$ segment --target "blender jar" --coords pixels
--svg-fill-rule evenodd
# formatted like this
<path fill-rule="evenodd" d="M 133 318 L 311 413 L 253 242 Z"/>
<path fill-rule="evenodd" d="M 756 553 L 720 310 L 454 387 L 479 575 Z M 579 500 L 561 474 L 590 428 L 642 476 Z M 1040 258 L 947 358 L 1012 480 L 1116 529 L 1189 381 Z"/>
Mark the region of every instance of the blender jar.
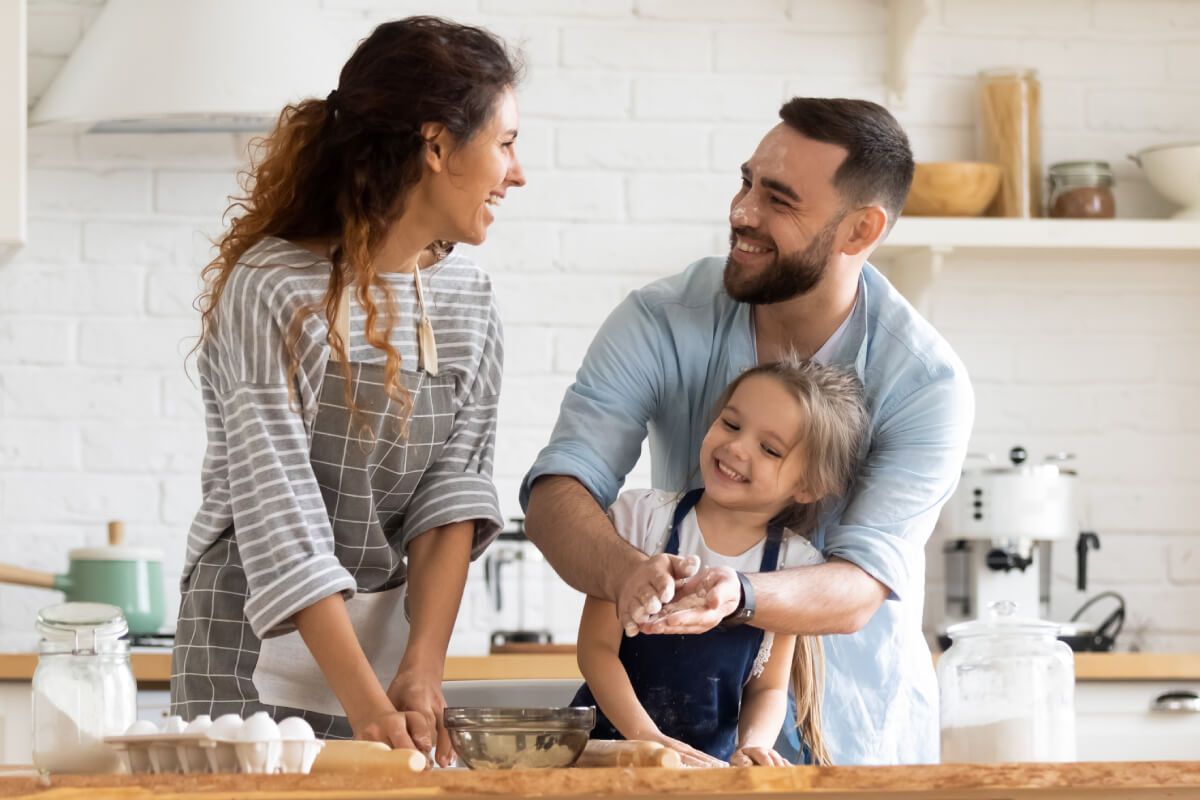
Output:
<path fill-rule="evenodd" d="M 953 626 L 947 631 L 953 643 L 937 663 L 941 712 L 941 755 L 943 763 L 1060 762 L 1075 760 L 1074 657 L 1069 647 L 1056 639 L 1058 625 L 1040 620 L 1015 617 L 1016 604 L 1001 600 L 990 605 L 987 617 Z"/>
<path fill-rule="evenodd" d="M 128 629 L 120 608 L 108 604 L 72 602 L 46 608 L 38 613 L 37 629 L 41 636 L 38 663 L 33 676 L 33 762 L 41 773 L 113 773 L 121 770 L 120 756 L 103 742 L 103 737 L 123 734 L 136 718 L 136 683 L 129 660 L 128 643 L 120 639 Z"/>

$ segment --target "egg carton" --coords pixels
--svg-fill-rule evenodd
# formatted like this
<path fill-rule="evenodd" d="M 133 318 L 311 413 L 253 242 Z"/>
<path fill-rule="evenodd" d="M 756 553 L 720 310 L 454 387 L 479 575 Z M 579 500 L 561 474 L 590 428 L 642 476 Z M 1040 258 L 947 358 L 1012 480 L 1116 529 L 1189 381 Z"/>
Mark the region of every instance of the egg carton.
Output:
<path fill-rule="evenodd" d="M 150 721 L 136 721 L 124 735 L 105 737 L 105 744 L 121 753 L 128 771 L 135 774 L 207 773 L 308 774 L 324 742 L 315 738 L 311 726 L 299 717 L 288 718 L 277 724 L 266 712 L 259 712 L 244 720 L 236 714 L 223 715 L 215 721 L 203 714 L 185 726 L 180 717 L 169 717 L 161 730 Z"/>

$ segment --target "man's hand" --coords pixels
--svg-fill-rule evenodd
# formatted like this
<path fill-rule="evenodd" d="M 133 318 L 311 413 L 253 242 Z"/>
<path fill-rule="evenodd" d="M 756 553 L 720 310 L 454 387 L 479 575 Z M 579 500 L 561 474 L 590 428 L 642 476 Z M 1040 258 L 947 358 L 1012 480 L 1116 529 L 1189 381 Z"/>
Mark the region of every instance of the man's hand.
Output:
<path fill-rule="evenodd" d="M 616 602 L 618 617 L 627 636 L 635 636 L 641 627 L 675 597 L 677 584 L 695 575 L 699 568 L 699 559 L 695 555 L 684 558 L 667 554 L 660 554 L 646 559 L 626 578 L 619 592 Z"/>
<path fill-rule="evenodd" d="M 691 579 L 679 583 L 674 602 L 665 605 L 659 614 L 641 625 L 640 632 L 648 634 L 697 634 L 709 631 L 736 610 L 741 598 L 741 585 L 734 570 L 728 567 L 705 568 Z"/>

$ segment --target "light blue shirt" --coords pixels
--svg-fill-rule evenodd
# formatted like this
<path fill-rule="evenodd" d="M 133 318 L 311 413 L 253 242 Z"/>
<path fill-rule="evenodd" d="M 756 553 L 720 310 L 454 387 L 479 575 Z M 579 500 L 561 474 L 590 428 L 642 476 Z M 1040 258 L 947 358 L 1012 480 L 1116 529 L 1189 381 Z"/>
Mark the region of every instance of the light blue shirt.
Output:
<path fill-rule="evenodd" d="M 824 637 L 827 663 L 823 718 L 831 754 L 837 765 L 937 763 L 939 754 L 937 687 L 928 646 L 921 631 L 925 570 L 924 548 L 941 508 L 957 484 L 974 415 L 973 394 L 965 368 L 942 338 L 869 263 L 862 271 L 855 308 L 828 355 L 829 363 L 853 368 L 863 383 L 871 424 L 854 488 L 823 516 L 812 542 L 827 557 L 853 562 L 892 590 L 889 598 L 859 633 Z M 711 257 L 696 262 L 683 272 L 633 292 L 612 312 L 593 341 L 572 386 L 567 391 L 553 435 L 522 483 L 521 502 L 525 507 L 532 482 L 542 475 L 570 475 L 581 481 L 604 508 L 610 507 L 649 434 L 653 488 L 674 491 L 700 486 L 699 447 L 725 385 L 757 361 L 750 305 L 733 301 L 723 289 L 724 258 Z"/>

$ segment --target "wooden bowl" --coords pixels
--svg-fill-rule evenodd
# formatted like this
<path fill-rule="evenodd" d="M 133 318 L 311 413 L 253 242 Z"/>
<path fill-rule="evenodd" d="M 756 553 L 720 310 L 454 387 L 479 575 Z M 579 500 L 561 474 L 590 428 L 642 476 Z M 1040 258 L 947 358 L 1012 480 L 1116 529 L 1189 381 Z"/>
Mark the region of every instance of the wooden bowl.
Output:
<path fill-rule="evenodd" d="M 902 214 L 916 216 L 979 216 L 986 210 L 999 189 L 1001 173 L 1000 168 L 993 164 L 981 162 L 931 162 L 916 164 L 912 185 Z"/>

